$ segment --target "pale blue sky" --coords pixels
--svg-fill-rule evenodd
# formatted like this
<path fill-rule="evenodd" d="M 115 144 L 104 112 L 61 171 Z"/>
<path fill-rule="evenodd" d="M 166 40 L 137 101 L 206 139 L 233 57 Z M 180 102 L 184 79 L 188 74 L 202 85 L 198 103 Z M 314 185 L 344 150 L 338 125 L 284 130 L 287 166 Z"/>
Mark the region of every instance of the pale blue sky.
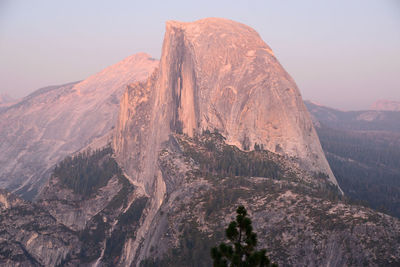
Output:
<path fill-rule="evenodd" d="M 304 98 L 314 100 L 326 105 L 346 109 L 364 109 L 376 99 L 382 98 L 400 100 L 400 0 L 346 0 L 324 1 L 315 0 L 235 1 L 203 1 L 123 1 L 77 0 L 62 1 L 46 0 L 0 0 L 0 93 L 7 93 L 14 97 L 21 97 L 43 86 L 65 83 L 83 79 L 132 54 L 144 51 L 159 59 L 166 20 L 191 21 L 206 17 L 224 17 L 244 23 L 254 28 L 272 49 L 280 62 L 296 81 Z"/>

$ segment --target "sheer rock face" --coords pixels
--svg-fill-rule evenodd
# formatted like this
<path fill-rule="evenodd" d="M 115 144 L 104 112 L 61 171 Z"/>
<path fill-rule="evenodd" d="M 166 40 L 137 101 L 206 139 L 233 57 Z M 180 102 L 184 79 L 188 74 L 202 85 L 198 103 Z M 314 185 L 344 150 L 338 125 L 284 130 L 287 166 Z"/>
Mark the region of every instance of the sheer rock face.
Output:
<path fill-rule="evenodd" d="M 186 23 L 171 21 L 167 22 L 160 67 L 146 83 L 134 84 L 126 91 L 121 104 L 120 116 L 114 141 L 114 146 L 119 161 L 129 174 L 151 191 L 155 173 L 154 168 L 157 154 L 162 143 L 167 140 L 171 132 L 182 132 L 190 136 L 208 129 L 212 131 L 216 129 L 227 138 L 227 142 L 246 150 L 252 149 L 255 143 L 261 144 L 268 150 L 297 158 L 304 168 L 313 172 L 322 172 L 328 174 L 331 182 L 337 184 L 324 155 L 318 138 L 295 82 L 281 66 L 270 49 L 253 29 L 245 25 L 225 19 L 209 18 L 190 23 Z"/>
<path fill-rule="evenodd" d="M 152 59 L 149 55 L 141 53 L 129 57 L 118 63 L 107 68 L 83 81 L 62 86 L 56 86 L 40 89 L 17 103 L 0 111 L 0 186 L 21 194 L 28 198 L 32 197 L 36 194 L 36 190 L 46 181 L 50 173 L 49 169 L 66 156 L 79 150 L 109 132 L 114 127 L 118 117 L 118 111 L 120 98 L 127 84 L 141 80 L 145 80 L 158 64 L 157 60 Z"/>

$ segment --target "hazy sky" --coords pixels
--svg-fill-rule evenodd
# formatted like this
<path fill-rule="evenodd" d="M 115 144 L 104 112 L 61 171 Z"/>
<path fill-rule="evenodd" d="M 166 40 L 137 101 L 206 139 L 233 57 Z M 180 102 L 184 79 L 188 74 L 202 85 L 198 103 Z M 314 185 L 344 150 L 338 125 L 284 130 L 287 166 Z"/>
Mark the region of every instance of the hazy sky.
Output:
<path fill-rule="evenodd" d="M 0 93 L 7 93 L 14 97 L 21 97 L 41 87 L 81 80 L 132 54 L 144 51 L 159 59 L 166 20 L 191 21 L 206 17 L 224 17 L 244 23 L 254 28 L 272 49 L 280 62 L 296 81 L 304 98 L 314 100 L 323 104 L 344 109 L 364 109 L 377 99 L 400 100 L 400 0 L 346 0 L 324 1 L 315 0 L 235 1 L 204 0 L 188 1 L 130 1 L 70 0 L 66 1 L 42 0 L 0 0 Z"/>

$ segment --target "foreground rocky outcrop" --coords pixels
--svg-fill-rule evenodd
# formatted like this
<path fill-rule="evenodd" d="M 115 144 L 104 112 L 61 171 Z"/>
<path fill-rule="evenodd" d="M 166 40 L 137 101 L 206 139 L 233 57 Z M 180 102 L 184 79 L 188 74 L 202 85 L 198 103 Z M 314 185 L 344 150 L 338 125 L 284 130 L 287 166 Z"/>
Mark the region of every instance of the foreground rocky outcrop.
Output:
<path fill-rule="evenodd" d="M 281 266 L 395 266 L 400 263 L 398 246 L 400 237 L 400 220 L 346 201 L 331 184 L 327 183 L 325 175 L 313 176 L 303 170 L 295 160 L 264 150 L 246 152 L 227 144 L 220 133 L 206 133 L 192 138 L 182 134 L 171 135 L 163 150 L 159 152 L 157 162 L 165 182 L 165 196 L 154 214 L 154 201 L 118 168 L 109 148 L 87 153 L 62 162 L 40 195 L 38 204 L 31 204 L 4 192 L 0 194 L 0 236 L 0 263 L 7 266 L 53 266 L 61 263 L 66 266 L 210 266 L 211 260 L 209 253 L 211 247 L 224 240 L 224 230 L 235 214 L 235 208 L 239 205 L 245 205 L 249 211 L 259 240 L 259 246 L 267 249 L 269 256 Z M 100 168 L 102 173 L 108 173 L 104 178 L 91 180 L 92 167 Z M 90 186 L 86 188 L 87 181 L 93 181 Z"/>
<path fill-rule="evenodd" d="M 143 242 L 142 249 L 137 260 L 142 262 L 145 266 L 207 266 L 211 264 L 209 253 L 210 247 L 224 239 L 224 230 L 235 214 L 235 209 L 239 204 L 249 208 L 259 240 L 260 247 L 265 247 L 272 260 L 278 262 L 280 266 L 395 266 L 400 263 L 400 254 L 398 249 L 400 234 L 400 220 L 364 207 L 354 205 L 338 198 L 337 192 L 330 191 L 334 188 L 324 186 L 324 180 L 309 176 L 294 163 L 267 151 L 242 152 L 236 148 L 226 145 L 221 137 L 212 134 L 193 139 L 180 135 L 173 137 L 176 141 L 160 153 L 160 165 L 168 183 L 168 193 L 152 226 Z M 246 162 L 242 165 L 225 165 L 224 160 L 233 161 L 250 157 L 250 163 Z M 235 173 L 242 173 L 238 176 L 230 174 L 226 169 L 233 168 Z M 270 172 L 265 175 L 263 167 L 264 165 Z M 251 177 L 259 174 L 267 177 Z"/>
<path fill-rule="evenodd" d="M 38 197 L 38 201 L 33 204 L 4 191 L 0 191 L 0 266 L 95 266 L 100 265 L 113 266 L 118 262 L 125 239 L 135 234 L 148 199 L 141 189 L 132 185 L 123 174 L 113 158 L 110 147 L 106 147 L 99 150 L 86 152 L 64 160 L 59 164 L 52 176 Z"/>
<path fill-rule="evenodd" d="M 60 223 L 45 210 L 39 206 L 30 203 L 0 189 L 0 266 L 56 266 L 61 264 L 71 255 L 77 254 L 81 248 L 81 244 L 76 233 L 72 231 Z"/>
<path fill-rule="evenodd" d="M 118 116 L 119 102 L 126 85 L 132 82 L 146 79 L 158 64 L 157 60 L 152 59 L 149 55 L 142 53 L 129 57 L 118 63 L 107 68 L 83 81 L 60 86 L 52 86 L 41 89 L 24 98 L 17 103 L 0 110 L 0 188 L 6 188 L 19 194 L 28 199 L 32 199 L 40 188 L 50 176 L 51 168 L 66 156 L 79 150 L 111 131 L 114 126 Z"/>

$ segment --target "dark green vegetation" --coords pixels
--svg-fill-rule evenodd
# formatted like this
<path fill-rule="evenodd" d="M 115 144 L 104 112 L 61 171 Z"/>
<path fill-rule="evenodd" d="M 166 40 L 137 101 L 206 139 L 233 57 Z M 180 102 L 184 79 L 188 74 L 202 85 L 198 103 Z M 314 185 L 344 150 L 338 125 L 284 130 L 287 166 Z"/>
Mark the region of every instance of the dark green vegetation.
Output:
<path fill-rule="evenodd" d="M 317 129 L 318 134 L 330 165 L 339 183 L 347 196 L 366 205 L 394 216 L 400 217 L 400 146 L 392 146 L 388 143 L 380 142 L 379 138 L 375 138 L 371 136 L 326 128 Z"/>
<path fill-rule="evenodd" d="M 308 174 L 290 159 L 262 150 L 261 144 L 256 151 L 244 152 L 226 144 L 223 137 L 217 133 L 206 133 L 195 138 L 177 134 L 171 137 L 170 141 L 159 154 L 158 163 L 166 185 L 165 196 L 148 229 L 145 238 L 140 238 L 132 266 L 212 266 L 210 249 L 221 242 L 226 242 L 224 229 L 236 215 L 235 207 L 242 205 L 248 208 L 259 246 L 266 249 L 269 257 L 283 266 L 398 266 L 400 257 L 398 246 L 400 227 L 398 220 L 361 206 L 352 205 L 340 199 L 336 189 L 328 184 L 324 174 Z M 57 240 L 58 246 L 45 250 L 45 259 L 59 259 L 60 264 L 66 266 L 92 265 L 102 254 L 101 266 L 118 266 L 125 258 L 123 252 L 129 238 L 137 238 L 137 229 L 152 213 L 150 201 L 139 188 L 134 187 L 118 168 L 104 187 L 95 186 L 89 199 L 83 199 L 80 193 L 65 189 L 67 185 L 54 178 L 47 194 L 49 202 L 58 199 L 57 205 L 46 207 L 54 211 L 67 211 L 67 216 L 91 211 L 86 204 L 100 199 L 100 208 L 83 224 L 84 230 L 70 230 L 60 226 L 57 235 L 51 238 L 46 217 L 56 224 L 54 217 L 37 214 L 31 204 L 29 210 L 20 206 L 7 210 L 8 214 L 0 217 L 0 239 L 7 242 L 0 242 L 0 264 L 3 256 L 7 260 L 25 254 L 19 247 L 26 249 L 44 266 L 53 266 L 57 264 L 43 264 L 35 250 L 50 237 L 52 244 Z M 75 165 L 94 164 L 85 168 L 92 169 L 112 157 L 112 152 L 100 158 L 97 153 L 88 153 Z M 225 151 L 230 151 L 227 155 L 234 160 L 247 162 L 237 168 L 221 168 Z M 63 260 L 61 256 L 47 257 L 49 251 L 55 255 L 69 254 Z M 28 245 L 28 237 L 36 234 L 40 235 Z M 269 165 L 272 171 L 264 171 Z M 56 217 L 62 223 L 64 217 Z M 52 187 L 59 194 L 53 194 Z M 11 244 L 8 240 L 18 240 Z M 99 160 L 91 159 L 92 155 Z"/>
<path fill-rule="evenodd" d="M 181 143 L 185 146 L 184 155 L 193 159 L 200 165 L 199 172 L 204 176 L 218 176 L 222 177 L 227 176 L 242 176 L 265 177 L 277 179 L 283 175 L 280 166 L 271 157 L 271 153 L 267 151 L 261 151 L 259 146 L 257 144 L 257 151 L 246 152 L 239 149 L 237 147 L 224 144 L 224 137 L 218 133 L 211 133 L 207 130 L 203 135 L 194 139 L 194 142 L 200 143 L 200 149 L 197 147 L 191 146 L 184 142 Z"/>
<path fill-rule="evenodd" d="M 236 220 L 231 222 L 226 230 L 226 237 L 233 245 L 223 242 L 217 247 L 213 247 L 211 250 L 211 254 L 213 261 L 213 267 L 220 267 L 235 266 L 240 267 L 273 266 L 278 266 L 274 264 L 271 264 L 269 259 L 266 255 L 266 249 L 256 250 L 257 244 L 257 236 L 253 231 L 252 223 L 250 219 L 247 215 L 247 211 L 243 206 L 239 206 L 235 213 L 237 213 Z"/>
<path fill-rule="evenodd" d="M 306 102 L 308 108 L 313 115 L 319 120 L 320 124 L 316 129 L 328 161 L 344 193 L 354 201 L 394 216 L 400 217 L 400 112 L 382 111 L 366 111 L 344 112 Z"/>
<path fill-rule="evenodd" d="M 85 199 L 95 197 L 95 195 L 101 187 L 105 186 L 112 177 L 116 177 L 121 188 L 115 196 L 107 203 L 106 207 L 97 214 L 87 223 L 86 228 L 78 233 L 82 246 L 78 258 L 81 263 L 89 263 L 94 261 L 99 258 L 103 249 L 104 251 L 101 261 L 105 266 L 115 266 L 118 262 L 120 256 L 125 242 L 128 238 L 134 237 L 136 229 L 139 227 L 139 221 L 146 206 L 148 199 L 147 197 L 140 197 L 131 203 L 128 209 L 128 200 L 129 196 L 135 189 L 125 177 L 113 157 L 113 151 L 109 146 L 100 150 L 82 152 L 73 157 L 69 157 L 64 160 L 56 167 L 53 175 L 59 179 L 62 186 L 72 189 L 74 193 L 81 196 Z M 115 220 L 116 225 L 112 225 Z"/>
<path fill-rule="evenodd" d="M 112 157 L 112 151 L 109 147 L 92 153 L 86 153 L 74 160 L 77 166 L 84 166 L 80 177 L 84 178 L 89 177 L 85 171 L 99 166 L 105 169 L 107 174 L 101 177 L 98 183 L 93 183 L 92 192 L 106 183 L 112 176 L 117 175 L 119 183 L 122 183 L 122 188 L 108 204 L 105 209 L 92 218 L 85 229 L 80 234 L 80 238 L 82 242 L 82 249 L 79 257 L 82 262 L 91 262 L 100 257 L 101 251 L 104 245 L 104 253 L 101 262 L 107 266 L 113 266 L 118 263 L 125 241 L 130 237 L 134 237 L 135 231 L 139 226 L 139 221 L 149 198 L 142 197 L 135 200 L 123 214 L 119 211 L 127 206 L 128 195 L 133 192 L 134 188 L 125 177 Z M 117 220 L 116 226 L 112 227 L 111 223 L 113 220 Z"/>
<path fill-rule="evenodd" d="M 162 212 L 169 222 L 174 222 L 170 227 L 165 238 L 169 240 L 175 232 L 176 238 L 168 242 L 168 250 L 160 254 L 150 255 L 146 260 L 142 262 L 142 266 L 211 266 L 212 262 L 209 255 L 210 249 L 217 244 L 225 240 L 223 229 L 226 225 L 225 219 L 231 217 L 232 207 L 242 204 L 248 206 L 253 214 L 257 214 L 255 229 L 260 230 L 260 238 L 262 246 L 268 245 L 268 249 L 273 259 L 283 263 L 290 262 L 286 258 L 289 253 L 285 244 L 276 241 L 281 239 L 281 233 L 287 231 L 294 234 L 299 242 L 308 240 L 302 232 L 306 223 L 302 221 L 307 215 L 301 214 L 310 209 L 310 215 L 323 218 L 323 224 L 315 223 L 315 227 L 321 232 L 325 231 L 328 226 L 330 231 L 343 230 L 343 225 L 337 217 L 325 214 L 332 207 L 338 203 L 341 198 L 336 189 L 327 182 L 325 175 L 316 173 L 315 177 L 298 168 L 290 160 L 270 152 L 261 150 L 245 152 L 224 143 L 224 139 L 220 134 L 206 132 L 202 135 L 192 138 L 182 135 L 175 135 L 175 139 L 180 148 L 166 149 L 162 152 L 160 162 L 164 173 L 178 178 L 186 168 L 182 167 L 182 160 L 189 168 L 185 172 L 183 184 L 177 187 L 181 195 L 175 198 L 171 204 L 171 210 L 161 208 Z M 233 159 L 242 160 L 247 164 L 238 164 L 238 167 L 229 166 L 236 171 L 229 171 L 221 166 L 224 161 L 224 154 Z M 324 211 L 318 214 L 308 205 L 318 198 L 317 206 L 321 208 L 321 203 L 330 204 Z M 283 221 L 277 226 L 268 229 L 269 218 L 282 216 Z M 288 202 L 284 198 L 277 200 L 288 192 L 292 192 L 296 196 Z M 286 211 L 300 217 L 295 219 L 287 218 Z M 258 171 L 255 166 L 264 166 L 266 172 Z M 275 243 L 267 239 L 272 236 Z M 156 245 L 153 251 L 160 249 Z M 265 212 L 270 215 L 259 215 Z M 305 199 L 299 204 L 299 199 Z M 256 165 L 257 159 L 261 164 Z"/>
<path fill-rule="evenodd" d="M 212 247 L 227 240 L 223 230 L 236 214 L 235 207 L 242 205 L 248 208 L 259 246 L 267 249 L 268 255 L 273 261 L 285 266 L 388 266 L 398 264 L 397 256 L 398 228 L 395 219 L 372 211 L 362 206 L 353 205 L 342 199 L 335 188 L 329 184 L 323 174 L 308 175 L 289 159 L 267 151 L 252 151 L 244 152 L 224 143 L 224 138 L 217 133 L 206 132 L 202 135 L 193 138 L 180 134 L 175 135 L 170 147 L 165 148 L 160 154 L 160 166 L 167 181 L 171 180 L 170 192 L 160 209 L 160 221 L 168 221 L 166 229 L 161 227 L 163 234 L 156 238 L 157 242 L 149 244 L 150 250 L 141 266 L 212 266 L 213 263 L 209 254 Z M 252 157 L 261 158 L 275 168 L 276 177 L 258 177 L 257 172 L 249 171 L 254 168 L 251 161 L 234 171 L 230 172 L 218 166 L 223 160 L 220 156 L 227 150 L 233 153 L 232 158 Z M 156 233 L 160 228 L 156 228 L 151 231 Z M 180 179 L 172 181 L 174 177 Z M 373 260 L 370 255 L 375 255 Z M 174 188 L 173 182 L 177 183 Z"/>
<path fill-rule="evenodd" d="M 88 197 L 98 189 L 106 185 L 110 178 L 114 175 L 120 175 L 121 173 L 117 163 L 112 156 L 112 151 L 111 147 L 107 147 L 100 150 L 82 152 L 72 157 L 68 157 L 59 163 L 54 170 L 54 176 L 58 177 L 63 184 L 74 191 L 74 192 L 83 196 Z"/>
<path fill-rule="evenodd" d="M 286 180 L 304 183 L 311 187 L 315 187 L 317 191 L 327 198 L 333 200 L 337 200 L 341 198 L 338 189 L 335 185 L 326 182 L 328 177 L 325 173 L 316 173 L 310 174 L 298 168 L 292 168 L 293 162 L 292 160 L 266 150 L 261 150 L 262 145 L 257 145 L 257 150 L 247 151 L 242 151 L 235 146 L 226 144 L 223 136 L 217 132 L 212 133 L 205 131 L 201 136 L 197 136 L 192 139 L 182 135 L 176 137 L 182 149 L 183 155 L 187 161 L 192 160 L 199 166 L 192 174 L 198 177 L 204 177 L 213 183 L 219 183 L 222 178 L 231 177 L 231 178 L 250 177 L 261 177 L 270 178 L 276 180 Z M 226 195 L 225 191 L 220 193 L 222 196 Z"/>
<path fill-rule="evenodd" d="M 216 231 L 211 237 L 198 229 L 199 225 L 193 220 L 188 219 L 182 227 L 182 236 L 177 247 L 170 248 L 163 258 L 161 259 L 148 258 L 141 262 L 140 267 L 170 267 L 191 266 L 196 267 L 211 266 L 212 263 L 209 252 L 211 247 L 217 242 L 217 238 L 222 236 L 222 233 Z"/>

